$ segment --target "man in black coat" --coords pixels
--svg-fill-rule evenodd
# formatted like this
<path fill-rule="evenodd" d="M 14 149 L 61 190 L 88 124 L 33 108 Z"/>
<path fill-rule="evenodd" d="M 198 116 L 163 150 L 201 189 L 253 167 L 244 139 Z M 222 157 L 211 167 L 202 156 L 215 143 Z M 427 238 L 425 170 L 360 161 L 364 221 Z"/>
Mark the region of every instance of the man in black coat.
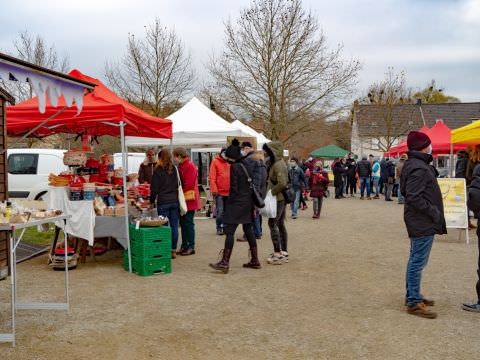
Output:
<path fill-rule="evenodd" d="M 468 159 L 468 153 L 464 150 L 460 150 L 457 154 L 457 161 L 455 165 L 455 177 L 458 178 L 466 178 L 466 171 Z"/>
<path fill-rule="evenodd" d="M 353 197 L 356 192 L 356 162 L 354 158 L 352 153 L 349 153 L 347 158 L 346 163 L 347 184 L 345 192 L 347 196 L 350 190 L 350 195 Z"/>
<path fill-rule="evenodd" d="M 473 178 L 468 190 L 468 202 L 467 204 L 469 209 L 474 212 L 478 220 L 477 225 L 477 231 L 478 242 L 477 240 L 478 248 L 478 262 L 477 273 L 478 279 L 476 284 L 477 302 L 472 304 L 464 303 L 462 307 L 464 310 L 474 312 L 480 312 L 480 166 L 477 165 L 473 171 Z"/>
<path fill-rule="evenodd" d="M 381 170 L 381 175 L 382 183 L 384 184 L 384 188 L 385 200 L 388 201 L 394 201 L 391 199 L 395 176 L 395 166 L 393 163 L 390 158 L 386 158 L 385 161 L 385 165 L 384 170 Z"/>
<path fill-rule="evenodd" d="M 405 196 L 404 219 L 410 239 L 410 254 L 406 274 L 406 295 L 407 313 L 427 318 L 435 318 L 436 314 L 428 309 L 427 306 L 433 306 L 434 302 L 423 297 L 420 292 L 422 271 L 426 266 L 432 246 L 435 234 L 446 234 L 447 230 L 444 215 L 442 195 L 437 180 L 438 173 L 434 167 L 430 165 L 433 158 L 431 154 L 432 150 L 430 137 L 421 132 L 413 131 L 408 134 L 407 140 L 408 152 L 408 158 L 403 168 L 401 178 L 401 193 Z"/>
<path fill-rule="evenodd" d="M 364 198 L 364 194 L 366 188 L 367 194 L 367 199 L 371 200 L 371 192 L 370 179 L 372 171 L 372 166 L 370 162 L 368 161 L 366 156 L 362 156 L 362 160 L 357 163 L 357 173 L 360 180 L 360 191 L 361 195 L 360 199 L 363 200 Z"/>

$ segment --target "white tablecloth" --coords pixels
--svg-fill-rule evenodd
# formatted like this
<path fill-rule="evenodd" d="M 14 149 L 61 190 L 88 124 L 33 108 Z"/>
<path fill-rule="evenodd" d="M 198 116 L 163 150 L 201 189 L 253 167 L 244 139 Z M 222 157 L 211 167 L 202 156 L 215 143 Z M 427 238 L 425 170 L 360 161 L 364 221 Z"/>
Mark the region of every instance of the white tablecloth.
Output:
<path fill-rule="evenodd" d="M 89 200 L 79 201 L 70 201 L 68 198 L 67 187 L 50 187 L 45 200 L 49 209 L 55 209 L 62 210 L 64 214 L 72 216 L 67 222 L 65 230 L 67 234 L 87 240 L 90 246 L 93 246 L 94 242 L 95 214 L 93 205 L 93 201 Z"/>

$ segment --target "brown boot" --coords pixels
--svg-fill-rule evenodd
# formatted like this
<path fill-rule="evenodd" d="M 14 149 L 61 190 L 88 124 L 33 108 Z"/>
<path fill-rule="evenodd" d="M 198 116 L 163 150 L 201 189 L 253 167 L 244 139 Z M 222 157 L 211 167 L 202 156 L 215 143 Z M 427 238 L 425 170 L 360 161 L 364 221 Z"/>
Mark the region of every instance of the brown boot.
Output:
<path fill-rule="evenodd" d="M 224 249 L 220 252 L 223 252 L 222 257 L 222 258 L 219 262 L 215 263 L 210 263 L 209 266 L 214 269 L 222 272 L 226 275 L 229 271 L 229 261 L 232 251 L 232 249 Z"/>
<path fill-rule="evenodd" d="M 251 258 L 249 262 L 244 264 L 243 265 L 244 268 L 261 269 L 261 265 L 258 259 L 258 256 L 257 247 L 251 247 L 250 250 Z"/>
<path fill-rule="evenodd" d="M 407 307 L 407 313 L 425 318 L 434 319 L 438 316 L 436 313 L 429 310 L 428 309 L 426 305 L 422 302 L 423 303 L 414 304 L 416 305 Z"/>
<path fill-rule="evenodd" d="M 431 307 L 435 305 L 435 301 L 431 299 L 429 299 L 423 298 L 422 302 L 427 306 L 430 306 Z M 407 300 L 405 300 L 405 306 L 408 306 Z"/>

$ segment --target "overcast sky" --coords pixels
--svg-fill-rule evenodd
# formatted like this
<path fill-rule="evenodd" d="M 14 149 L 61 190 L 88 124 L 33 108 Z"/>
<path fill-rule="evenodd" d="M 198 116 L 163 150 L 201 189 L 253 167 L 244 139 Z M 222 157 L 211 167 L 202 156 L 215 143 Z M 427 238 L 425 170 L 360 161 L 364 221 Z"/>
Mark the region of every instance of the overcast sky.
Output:
<path fill-rule="evenodd" d="M 480 0 L 304 0 L 304 6 L 314 12 L 331 45 L 343 43 L 345 58 L 358 58 L 364 64 L 360 76 L 357 94 L 364 93 L 369 84 L 382 79 L 388 67 L 393 66 L 396 71 L 405 70 L 408 84 L 414 88 L 423 88 L 432 78 L 448 94 L 458 97 L 463 101 L 480 101 Z M 0 51 L 13 51 L 13 42 L 20 31 L 27 30 L 32 34 L 41 36 L 50 44 L 54 44 L 59 52 L 68 55 L 72 68 L 77 68 L 94 77 L 103 78 L 105 61 L 118 60 L 125 52 L 128 32 L 142 37 L 145 25 L 151 24 L 157 16 L 165 26 L 174 28 L 191 53 L 198 78 L 205 79 L 207 75 L 203 67 L 210 54 L 222 50 L 224 22 L 228 18 L 236 19 L 240 9 L 249 5 L 249 0 L 74 0 L 67 1 L 39 0 L 1 0 L 0 5 Z"/>

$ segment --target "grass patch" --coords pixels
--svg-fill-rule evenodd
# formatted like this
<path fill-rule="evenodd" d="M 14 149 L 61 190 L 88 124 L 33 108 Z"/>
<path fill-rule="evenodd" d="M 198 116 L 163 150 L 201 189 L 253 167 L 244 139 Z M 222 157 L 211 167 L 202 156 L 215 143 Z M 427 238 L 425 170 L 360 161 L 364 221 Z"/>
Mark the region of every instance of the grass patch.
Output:
<path fill-rule="evenodd" d="M 24 235 L 22 240 L 33 245 L 46 246 L 50 245 L 53 241 L 54 237 L 54 225 L 50 225 L 49 231 L 45 232 L 39 232 L 36 227 L 32 227 L 26 228 Z M 16 230 L 16 236 L 19 236 L 21 234 L 22 230 Z M 60 232 L 59 241 L 63 239 L 63 232 Z"/>

